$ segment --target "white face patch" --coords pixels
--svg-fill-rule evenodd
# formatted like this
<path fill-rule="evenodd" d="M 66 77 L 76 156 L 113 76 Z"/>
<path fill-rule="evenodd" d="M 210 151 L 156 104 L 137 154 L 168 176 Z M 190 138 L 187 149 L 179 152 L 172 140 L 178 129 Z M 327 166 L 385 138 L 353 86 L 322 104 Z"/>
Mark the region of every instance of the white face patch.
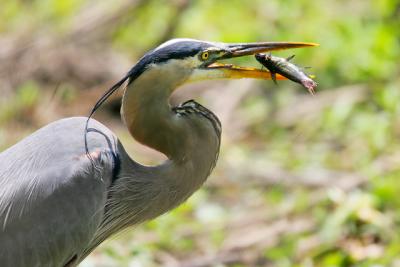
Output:
<path fill-rule="evenodd" d="M 150 88 L 154 91 L 164 94 L 165 90 L 176 89 L 176 88 L 190 80 L 193 73 L 202 63 L 197 55 L 192 57 L 188 57 L 184 59 L 171 59 L 162 63 L 158 64 L 154 63 L 147 66 L 146 70 L 134 81 L 135 88 L 140 88 L 146 90 Z M 131 92 L 130 88 L 128 91 Z"/>
<path fill-rule="evenodd" d="M 150 79 L 156 79 L 163 76 L 163 82 L 174 82 L 174 86 L 177 86 L 186 82 L 218 78 L 224 75 L 224 72 L 219 70 L 211 70 L 199 67 L 204 64 L 204 60 L 202 60 L 200 55 L 201 51 L 201 47 L 204 47 L 204 51 L 214 52 L 224 49 L 222 44 L 210 42 L 206 42 L 199 40 L 187 38 L 178 38 L 167 41 L 156 48 L 151 52 L 157 54 L 158 51 L 166 50 L 169 54 L 175 45 L 180 49 L 184 48 L 184 49 L 188 48 L 190 51 L 190 44 L 194 47 L 199 47 L 199 51 L 197 55 L 192 53 L 197 51 L 193 49 L 190 56 L 175 59 L 175 58 L 168 59 L 166 53 L 162 54 L 163 60 L 159 62 L 154 62 L 147 65 L 145 70 L 140 76 L 153 77 Z M 207 48 L 207 43 L 210 46 Z"/>
<path fill-rule="evenodd" d="M 184 59 L 171 59 L 161 64 L 151 64 L 148 69 L 144 74 L 152 72 L 152 74 L 159 73 L 155 75 L 166 77 L 164 79 L 180 81 L 179 83 L 183 83 L 191 76 L 192 72 L 198 68 L 203 62 L 199 59 L 197 55 L 192 57 L 188 57 Z"/>

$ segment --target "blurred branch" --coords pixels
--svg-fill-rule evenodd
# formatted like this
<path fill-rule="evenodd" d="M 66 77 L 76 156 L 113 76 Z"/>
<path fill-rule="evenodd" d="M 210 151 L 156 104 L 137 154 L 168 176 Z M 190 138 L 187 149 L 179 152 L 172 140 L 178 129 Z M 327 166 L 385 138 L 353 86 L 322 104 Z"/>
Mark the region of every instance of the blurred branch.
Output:
<path fill-rule="evenodd" d="M 262 224 L 255 225 L 253 224 L 247 227 L 239 229 L 236 232 L 230 233 L 229 237 L 225 240 L 224 244 L 220 251 L 213 255 L 209 255 L 193 257 L 189 260 L 184 261 L 173 267 L 202 267 L 213 266 L 217 264 L 241 263 L 251 267 L 266 249 L 274 247 L 279 241 L 281 235 L 286 235 L 295 234 L 311 230 L 314 226 L 314 222 L 308 218 L 304 217 L 289 220 L 285 218 L 278 220 L 273 223 L 268 225 Z"/>
<path fill-rule="evenodd" d="M 330 170 L 313 168 L 300 173 L 292 173 L 281 168 L 276 167 L 276 168 L 263 169 L 253 168 L 251 170 L 247 169 L 246 174 L 247 176 L 251 177 L 250 180 L 246 180 L 246 183 L 249 183 L 255 186 L 267 186 L 275 184 L 283 185 L 289 187 L 295 186 L 318 187 L 328 188 L 331 187 L 337 187 L 345 189 L 353 187 L 367 180 L 367 178 L 357 173 L 349 173 Z"/>
<path fill-rule="evenodd" d="M 281 125 L 287 127 L 296 124 L 300 120 L 316 118 L 325 108 L 331 107 L 335 103 L 344 103 L 351 105 L 361 102 L 367 98 L 368 94 L 367 85 L 361 84 L 357 85 L 344 86 L 336 89 L 319 92 L 313 97 L 307 96 L 309 95 L 296 97 L 295 102 L 287 105 L 276 113 L 275 117 L 275 121 Z"/>
<path fill-rule="evenodd" d="M 125 16 L 134 13 L 134 11 L 147 1 L 141 0 L 119 0 L 116 10 L 112 10 L 112 8 L 115 4 L 111 5 L 106 1 L 103 2 L 93 1 L 87 4 L 86 8 L 82 9 L 80 13 L 75 16 L 72 24 L 71 31 L 65 39 L 79 41 L 90 39 L 99 39 L 110 33 Z"/>
<path fill-rule="evenodd" d="M 79 88 L 91 86 L 97 83 L 116 79 L 129 68 L 128 60 L 101 46 L 102 42 L 96 42 L 92 39 L 99 39 L 105 37 L 115 25 L 145 2 L 144 0 L 121 0 L 117 9 L 111 9 L 109 1 L 96 5 L 89 5 L 80 12 L 73 21 L 70 31 L 65 37 L 60 38 L 54 33 L 45 33 L 28 31 L 16 33 L 0 39 L 0 81 L 11 90 L 23 81 L 34 80 L 45 83 L 58 83 L 63 81 L 74 84 Z M 91 41 L 82 46 L 82 41 Z"/>
<path fill-rule="evenodd" d="M 156 43 L 162 43 L 172 38 L 173 37 L 175 32 L 181 21 L 181 19 L 185 11 L 190 7 L 193 2 L 193 0 L 176 0 L 172 2 L 175 7 L 175 9 L 174 14 L 168 24 L 168 26 L 164 32 L 160 37 Z"/>

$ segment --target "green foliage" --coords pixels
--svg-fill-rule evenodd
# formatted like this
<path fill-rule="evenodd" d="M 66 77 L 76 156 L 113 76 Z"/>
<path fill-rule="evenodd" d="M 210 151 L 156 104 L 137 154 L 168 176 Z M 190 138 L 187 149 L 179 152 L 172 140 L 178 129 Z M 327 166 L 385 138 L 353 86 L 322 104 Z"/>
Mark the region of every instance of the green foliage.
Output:
<path fill-rule="evenodd" d="M 27 115 L 37 102 L 40 94 L 40 90 L 36 84 L 32 82 L 28 82 L 20 87 L 15 95 L 13 99 L 9 99 L 3 103 L 1 103 L 0 110 L 0 127 L 4 123 L 12 119 L 22 118 Z"/>
<path fill-rule="evenodd" d="M 242 136 L 233 142 L 223 146 L 216 172 L 210 179 L 225 181 L 222 186 L 210 184 L 195 194 L 187 203 L 155 220 L 104 244 L 83 266 L 97 266 L 89 263 L 98 257 L 106 262 L 105 266 L 160 266 L 159 258 L 189 259 L 201 256 L 218 254 L 237 231 L 250 225 L 252 221 L 238 227 L 233 222 L 251 215 L 260 221 L 253 228 L 273 225 L 274 220 L 284 219 L 308 218 L 314 226 L 298 232 L 290 228 L 276 236 L 267 247 L 248 246 L 246 250 L 257 251 L 257 266 L 297 267 L 319 266 L 323 267 L 350 266 L 396 266 L 400 260 L 400 153 L 400 82 L 399 75 L 400 41 L 399 0 L 314 1 L 265 0 L 245 1 L 241 0 L 221 1 L 204 0 L 190 1 L 186 8 L 180 9 L 180 1 L 151 0 L 141 2 L 136 9 L 115 24 L 111 31 L 93 46 L 106 45 L 134 61 L 165 38 L 184 37 L 226 42 L 277 41 L 307 41 L 319 43 L 317 48 L 290 51 L 296 55 L 294 62 L 303 66 L 312 66 L 310 73 L 317 74 L 318 92 L 347 90 L 345 86 L 353 85 L 361 90 L 362 96 L 358 98 L 332 98 L 314 113 L 307 113 L 290 122 L 283 122 L 279 112 L 285 110 L 295 114 L 305 100 L 309 106 L 317 105 L 305 91 L 287 81 L 279 82 L 279 88 L 271 82 L 256 83 L 260 90 L 251 93 L 241 102 L 235 117 L 246 122 Z M 50 32 L 61 37 L 69 31 L 76 14 L 97 2 L 72 0 L 65 1 L 49 0 L 21 1 L 2 1 L 0 9 L 0 33 L 6 37 L 14 32 Z M 24 121 L 41 102 L 43 80 L 25 81 L 8 99 L 0 99 L 0 147 L 5 147 L 6 126 L 13 121 Z M 252 172 L 258 166 L 259 170 L 280 169 L 294 176 L 292 182 L 270 184 L 262 180 L 272 174 Z M 325 181 L 328 185 L 307 185 L 295 179 L 299 176 L 310 178 L 318 175 L 322 169 L 335 173 L 335 179 Z M 349 179 L 362 176 L 366 181 L 348 191 L 338 188 L 334 182 L 347 173 L 353 174 Z M 59 96 L 62 101 L 73 102 L 78 89 L 63 85 Z M 216 263 L 212 266 L 248 266 L 246 262 L 234 262 L 227 264 Z M 237 62 L 257 66 L 252 57 Z M 280 56 L 289 56 L 288 52 L 276 52 Z M 109 7 L 119 6 L 117 1 Z"/>

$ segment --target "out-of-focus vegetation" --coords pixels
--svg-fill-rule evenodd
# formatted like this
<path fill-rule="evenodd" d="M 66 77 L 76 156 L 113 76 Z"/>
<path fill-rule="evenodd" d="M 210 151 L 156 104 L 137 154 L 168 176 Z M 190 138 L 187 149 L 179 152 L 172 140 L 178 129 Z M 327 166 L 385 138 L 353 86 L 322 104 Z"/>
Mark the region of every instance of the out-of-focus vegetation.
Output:
<path fill-rule="evenodd" d="M 270 0 L 240 1 L 183 0 L 167 1 L 158 0 L 78 1 L 37 0 L 32 1 L 1 1 L 0 15 L 0 148 L 4 149 L 46 123 L 65 116 L 86 115 L 101 93 L 121 77 L 145 51 L 170 38 L 185 37 L 225 42 L 278 41 L 307 41 L 320 43 L 320 47 L 277 53 L 280 57 L 296 53 L 295 63 L 311 67 L 319 84 L 316 97 L 312 97 L 298 85 L 285 81 L 276 86 L 271 82 L 253 80 L 209 82 L 187 86 L 175 96 L 175 101 L 194 97 L 214 111 L 222 120 L 224 132 L 219 163 L 206 185 L 183 205 L 158 219 L 132 229 L 105 243 L 83 262 L 81 266 L 274 266 L 278 267 L 295 266 L 400 266 L 400 0 L 305 1 Z M 115 96 L 97 117 L 117 133 L 134 158 L 141 162 L 156 163 L 161 157 L 133 142 L 118 117 L 119 98 Z M 258 65 L 252 57 L 240 64 Z"/>

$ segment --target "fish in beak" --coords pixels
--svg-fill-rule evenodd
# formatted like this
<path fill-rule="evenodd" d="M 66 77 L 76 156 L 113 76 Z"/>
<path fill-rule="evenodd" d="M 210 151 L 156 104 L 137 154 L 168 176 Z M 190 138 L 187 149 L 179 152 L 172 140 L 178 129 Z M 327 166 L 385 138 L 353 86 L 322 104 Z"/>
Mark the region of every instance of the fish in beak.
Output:
<path fill-rule="evenodd" d="M 220 54 L 213 59 L 206 67 L 209 69 L 218 69 L 222 77 L 221 78 L 237 79 L 244 78 L 267 79 L 273 79 L 270 71 L 254 68 L 237 66 L 230 64 L 223 64 L 218 62 L 218 60 L 222 60 L 246 56 L 254 56 L 257 54 L 279 50 L 284 50 L 294 48 L 298 48 L 318 46 L 316 43 L 294 42 L 262 42 L 258 43 L 249 43 L 227 44 L 220 45 L 225 49 L 220 50 Z M 274 76 L 278 80 L 283 80 L 288 79 L 284 76 L 278 74 Z"/>
<path fill-rule="evenodd" d="M 260 53 L 255 55 L 256 60 L 259 62 L 271 72 L 272 79 L 276 84 L 276 80 L 275 78 L 277 73 L 293 81 L 302 85 L 313 95 L 315 94 L 315 88 L 317 84 L 312 78 L 312 77 L 308 75 L 304 72 L 302 68 L 290 62 L 294 55 L 287 58 L 283 58 L 272 56 L 271 53 L 265 54 Z"/>
<path fill-rule="evenodd" d="M 318 46 L 318 44 L 305 42 L 259 42 L 255 43 L 239 43 L 229 44 L 221 43 L 217 44 L 213 47 L 206 49 L 204 53 L 208 53 L 209 60 L 205 61 L 202 67 L 213 71 L 213 73 L 204 78 L 208 79 L 213 78 L 219 79 L 221 78 L 234 79 L 246 78 L 267 79 L 272 79 L 271 71 L 269 71 L 256 68 L 236 66 L 232 64 L 224 64 L 219 62 L 219 60 L 223 60 L 246 56 L 254 56 L 257 54 L 273 51 L 280 50 Z M 280 80 L 288 79 L 280 74 L 275 75 L 275 79 Z"/>

